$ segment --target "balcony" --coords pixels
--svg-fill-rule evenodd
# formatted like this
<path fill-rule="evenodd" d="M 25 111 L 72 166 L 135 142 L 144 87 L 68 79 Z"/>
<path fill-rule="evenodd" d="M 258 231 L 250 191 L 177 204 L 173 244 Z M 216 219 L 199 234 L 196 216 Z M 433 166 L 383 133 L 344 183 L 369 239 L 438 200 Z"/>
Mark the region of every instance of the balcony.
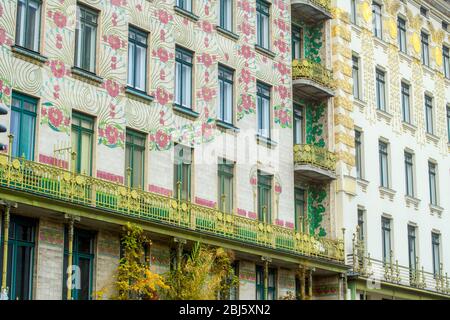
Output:
<path fill-rule="evenodd" d="M 324 20 L 332 18 L 331 9 L 331 0 L 292 0 L 291 2 L 292 16 L 298 18 L 303 21 L 310 24 L 314 24 Z"/>
<path fill-rule="evenodd" d="M 309 235 L 296 232 L 295 230 L 227 213 L 211 208 L 137 189 L 130 188 L 123 185 L 79 174 L 54 166 L 48 165 L 0 154 L 0 190 L 2 194 L 11 193 L 17 198 L 17 193 L 26 193 L 25 199 L 31 195 L 63 202 L 88 209 L 94 208 L 108 214 L 125 216 L 130 219 L 135 219 L 148 222 L 182 231 L 195 231 L 200 237 L 210 235 L 222 241 L 229 240 L 269 249 L 276 249 L 277 252 L 324 259 L 337 263 L 344 263 L 344 244 L 342 240 L 334 240 L 314 237 Z"/>
<path fill-rule="evenodd" d="M 294 93 L 304 95 L 317 100 L 332 97 L 334 96 L 334 90 L 335 86 L 332 72 L 319 63 L 306 59 L 299 60 L 293 60 L 292 65 L 292 76 Z"/>
<path fill-rule="evenodd" d="M 296 173 L 304 178 L 316 181 L 327 181 L 335 179 L 336 158 L 335 154 L 324 148 L 308 144 L 298 144 L 294 146 L 294 169 Z"/>

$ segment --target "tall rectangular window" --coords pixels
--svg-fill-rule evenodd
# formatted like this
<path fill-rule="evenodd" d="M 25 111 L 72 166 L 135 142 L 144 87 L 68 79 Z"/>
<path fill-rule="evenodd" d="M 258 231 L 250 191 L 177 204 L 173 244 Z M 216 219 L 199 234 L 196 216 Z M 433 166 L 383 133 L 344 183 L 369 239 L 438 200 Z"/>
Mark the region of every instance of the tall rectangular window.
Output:
<path fill-rule="evenodd" d="M 411 196 L 409 197 L 414 197 L 414 183 L 413 162 L 413 156 L 410 152 L 405 152 L 404 154 L 405 168 L 405 177 L 406 191 L 406 195 Z"/>
<path fill-rule="evenodd" d="M 445 46 L 443 46 L 443 62 L 444 74 L 446 78 L 450 79 L 450 51 L 449 47 Z"/>
<path fill-rule="evenodd" d="M 409 265 L 410 271 L 414 271 L 416 268 L 416 259 L 417 255 L 416 250 L 416 227 L 412 226 L 413 225 L 408 225 L 408 245 L 409 261 Z"/>
<path fill-rule="evenodd" d="M 270 97 L 271 99 L 270 90 L 271 90 L 270 86 L 264 84 L 257 81 L 257 102 L 258 124 L 258 134 L 263 137 L 270 138 L 271 119 L 270 110 Z"/>
<path fill-rule="evenodd" d="M 272 176 L 264 174 L 260 171 L 258 171 L 257 181 L 258 185 L 258 217 L 260 221 L 263 221 L 269 224 L 272 222 L 271 210 L 272 206 Z"/>
<path fill-rule="evenodd" d="M 362 132 L 358 130 L 355 130 L 355 158 L 356 174 L 358 179 L 362 179 L 363 177 L 363 168 L 362 163 L 363 159 L 362 152 Z"/>
<path fill-rule="evenodd" d="M 372 5 L 372 18 L 373 32 L 375 36 L 381 39 L 382 39 L 382 12 L 381 5 L 377 3 L 373 2 Z"/>
<path fill-rule="evenodd" d="M 257 30 L 257 45 L 261 47 L 266 49 L 270 49 L 269 43 L 270 39 L 269 23 L 270 17 L 270 4 L 262 0 L 256 0 L 256 8 Z"/>
<path fill-rule="evenodd" d="M 192 0 L 176 0 L 176 6 L 187 11 L 192 12 Z"/>
<path fill-rule="evenodd" d="M 359 59 L 358 57 L 353 55 L 352 58 L 352 69 L 353 89 L 353 94 L 354 98 L 361 100 L 360 83 L 360 76 Z"/>
<path fill-rule="evenodd" d="M 15 215 L 11 215 L 9 225 L 8 255 L 7 260 L 7 272 L 6 285 L 9 289 L 8 296 L 10 300 L 31 300 L 32 296 L 35 246 L 35 241 L 36 221 L 32 219 Z M 2 252 L 0 254 L 0 265 L 3 271 L 2 261 L 3 247 L 3 243 L 4 239 L 2 234 L 1 241 Z M 0 287 L 3 287 L 2 280 L 0 278 Z"/>
<path fill-rule="evenodd" d="M 386 111 L 386 101 L 385 96 L 386 98 L 385 87 L 385 72 L 377 68 L 376 71 L 376 91 L 377 107 L 379 110 Z"/>
<path fill-rule="evenodd" d="M 391 222 L 390 218 L 382 217 L 382 244 L 383 262 L 386 263 L 390 263 L 391 261 Z"/>
<path fill-rule="evenodd" d="M 17 9 L 16 32 L 16 37 L 15 41 L 18 46 L 22 47 L 35 52 L 39 52 L 40 38 L 41 7 L 41 0 L 18 0 Z"/>
<path fill-rule="evenodd" d="M 448 142 L 450 142 L 450 106 L 447 106 L 447 130 L 448 138 Z"/>
<path fill-rule="evenodd" d="M 192 156 L 192 149 L 183 145 L 177 144 L 174 149 L 175 153 L 174 174 L 174 194 L 177 198 L 178 196 L 183 200 L 189 201 L 191 197 L 191 178 Z"/>
<path fill-rule="evenodd" d="M 402 118 L 404 122 L 412 124 L 411 118 L 410 97 L 410 87 L 407 83 L 401 82 L 401 93 L 402 113 Z"/>
<path fill-rule="evenodd" d="M 441 264 L 440 251 L 440 234 L 433 232 L 432 233 L 432 251 L 433 263 L 433 267 L 434 275 L 440 275 L 441 271 L 440 268 Z"/>
<path fill-rule="evenodd" d="M 72 263 L 74 276 L 73 278 L 71 295 L 73 300 L 92 300 L 94 267 L 94 260 L 95 256 L 94 251 L 94 233 L 90 231 L 74 228 L 73 241 Z M 64 245 L 63 284 L 63 299 L 67 299 L 67 278 L 69 269 L 68 264 L 69 247 L 68 242 L 68 227 L 65 228 Z"/>
<path fill-rule="evenodd" d="M 264 267 L 262 266 L 257 265 L 256 268 L 256 300 L 264 300 Z M 269 268 L 268 277 L 267 300 L 275 300 L 276 298 L 276 269 L 272 268 Z"/>
<path fill-rule="evenodd" d="M 358 209 L 357 212 L 358 217 L 357 215 L 358 222 L 357 220 L 358 226 L 358 238 L 360 241 L 364 241 L 365 239 L 365 223 L 364 210 L 362 209 Z"/>
<path fill-rule="evenodd" d="M 226 123 L 231 124 L 233 123 L 233 91 L 234 75 L 234 71 L 230 69 L 223 66 L 219 65 L 218 75 L 219 89 L 219 102 L 218 119 Z"/>
<path fill-rule="evenodd" d="M 37 104 L 38 100 L 31 97 L 13 92 L 12 94 L 11 115 L 10 132 L 14 137 L 12 145 L 12 156 L 16 157 L 20 157 L 24 156 L 26 160 L 33 160 L 34 158 L 35 130 L 36 126 Z"/>
<path fill-rule="evenodd" d="M 295 216 L 296 230 L 299 232 L 306 233 L 306 213 L 305 207 L 306 203 L 305 195 L 306 191 L 302 188 L 297 188 L 296 186 L 295 191 Z"/>
<path fill-rule="evenodd" d="M 428 162 L 428 166 L 429 184 L 429 188 L 430 204 L 434 205 L 438 205 L 437 185 L 437 181 L 436 164 L 432 162 Z"/>
<path fill-rule="evenodd" d="M 147 42 L 148 34 L 135 28 L 131 27 L 129 28 L 128 43 L 128 86 L 137 90 L 145 92 L 146 90 L 147 59 Z"/>
<path fill-rule="evenodd" d="M 75 32 L 75 66 L 91 73 L 95 73 L 96 53 L 98 13 L 86 7 L 78 5 L 77 8 L 77 22 Z"/>
<path fill-rule="evenodd" d="M 357 24 L 356 0 L 351 0 L 350 5 L 351 6 L 350 11 L 350 19 L 353 24 Z"/>
<path fill-rule="evenodd" d="M 192 109 L 192 80 L 193 58 L 193 53 L 186 50 L 178 47 L 176 47 L 175 66 L 175 94 L 174 101 L 177 105 L 185 108 Z"/>
<path fill-rule="evenodd" d="M 76 152 L 76 156 L 75 163 L 76 172 L 79 173 L 90 175 L 92 174 L 92 158 L 93 150 L 94 128 L 94 119 L 91 117 L 74 111 L 72 114 L 72 124 L 71 133 L 72 147 L 72 151 Z"/>
<path fill-rule="evenodd" d="M 433 122 L 434 122 L 433 117 L 433 100 L 431 96 L 425 95 L 425 112 L 426 128 L 426 132 L 432 134 L 434 133 L 434 129 Z"/>
<path fill-rule="evenodd" d="M 302 39 L 303 35 L 303 31 L 301 27 L 294 25 L 292 25 L 292 58 L 293 60 L 297 60 L 302 58 L 302 53 L 303 43 Z"/>
<path fill-rule="evenodd" d="M 388 158 L 388 147 L 387 143 L 380 141 L 379 142 L 379 155 L 380 175 L 380 185 L 383 187 L 388 188 L 389 186 L 389 179 Z"/>
<path fill-rule="evenodd" d="M 405 53 L 406 53 L 407 48 L 406 43 L 406 22 L 403 18 L 399 17 L 398 16 L 397 25 L 397 33 L 399 50 Z"/>
<path fill-rule="evenodd" d="M 429 35 L 422 31 L 421 34 L 421 47 L 422 63 L 427 66 L 429 66 Z"/>
<path fill-rule="evenodd" d="M 136 187 L 142 188 L 144 185 L 144 177 L 145 145 L 146 139 L 146 135 L 130 129 L 126 129 L 126 145 L 125 170 L 126 184 L 130 184 L 131 187 L 138 188 Z M 129 176 L 128 174 L 128 170 L 131 170 Z"/>
<path fill-rule="evenodd" d="M 295 103 L 294 104 L 294 144 L 303 144 L 304 142 L 304 122 L 303 107 Z"/>
<path fill-rule="evenodd" d="M 219 3 L 219 9 L 220 15 L 219 24 L 221 28 L 229 31 L 233 31 L 233 1 L 231 0 L 220 0 Z"/>
<path fill-rule="evenodd" d="M 220 204 L 219 209 L 227 213 L 232 213 L 233 209 L 233 193 L 234 187 L 233 189 L 234 171 L 234 163 L 228 161 L 224 159 L 220 159 L 218 167 L 218 183 L 219 181 L 218 190 L 218 198 L 219 196 L 218 203 Z"/>

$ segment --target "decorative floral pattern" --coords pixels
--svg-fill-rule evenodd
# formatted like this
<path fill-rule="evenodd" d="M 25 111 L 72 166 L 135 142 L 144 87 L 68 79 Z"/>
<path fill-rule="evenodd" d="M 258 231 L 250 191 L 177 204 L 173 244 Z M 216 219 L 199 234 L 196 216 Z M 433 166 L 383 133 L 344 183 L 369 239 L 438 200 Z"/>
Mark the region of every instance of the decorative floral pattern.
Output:
<path fill-rule="evenodd" d="M 71 122 L 70 115 L 65 110 L 65 109 L 51 102 L 43 102 L 41 109 L 41 124 L 47 124 L 53 130 L 57 132 L 63 132 L 69 134 L 70 132 L 70 120 Z"/>

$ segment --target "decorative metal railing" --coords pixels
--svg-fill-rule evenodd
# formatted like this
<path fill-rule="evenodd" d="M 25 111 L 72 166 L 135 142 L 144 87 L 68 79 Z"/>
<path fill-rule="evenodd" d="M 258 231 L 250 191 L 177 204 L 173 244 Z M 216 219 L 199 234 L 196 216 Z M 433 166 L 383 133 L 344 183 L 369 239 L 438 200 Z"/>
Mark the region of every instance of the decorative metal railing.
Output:
<path fill-rule="evenodd" d="M 332 71 L 327 68 L 321 64 L 308 59 L 304 59 L 298 60 L 296 59 L 292 61 L 292 80 L 302 79 L 306 79 L 311 80 L 330 89 L 335 89 L 335 84 Z"/>
<path fill-rule="evenodd" d="M 307 164 L 322 168 L 323 169 L 331 171 L 335 171 L 336 165 L 336 157 L 334 153 L 329 151 L 325 148 L 324 148 L 309 144 L 298 144 L 294 146 L 294 164 Z"/>
<path fill-rule="evenodd" d="M 39 163 L 18 158 L 11 158 L 5 155 L 0 155 L 0 187 L 24 191 L 45 197 L 125 215 L 129 217 L 166 224 L 172 226 L 214 235 L 251 244 L 295 254 L 326 259 L 344 263 L 344 245 L 343 240 L 334 240 L 314 237 L 307 234 L 299 233 L 291 229 L 258 221 L 232 214 L 228 214 L 215 209 L 168 197 L 80 174 L 54 166 Z"/>
<path fill-rule="evenodd" d="M 315 5 L 320 7 L 328 12 L 332 11 L 331 10 L 331 0 L 310 0 L 308 1 Z"/>

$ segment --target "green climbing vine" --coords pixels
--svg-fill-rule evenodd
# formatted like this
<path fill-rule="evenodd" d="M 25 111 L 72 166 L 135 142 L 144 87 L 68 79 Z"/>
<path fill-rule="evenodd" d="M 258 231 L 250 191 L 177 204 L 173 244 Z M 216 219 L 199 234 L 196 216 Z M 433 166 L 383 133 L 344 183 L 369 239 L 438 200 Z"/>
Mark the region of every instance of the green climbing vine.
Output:
<path fill-rule="evenodd" d="M 324 25 L 320 24 L 316 26 L 304 26 L 304 42 L 305 58 L 309 59 L 315 62 L 319 63 L 321 62 L 320 51 L 323 42 L 322 39 L 322 32 L 323 26 Z"/>
<path fill-rule="evenodd" d="M 325 104 L 321 102 L 318 106 L 310 102 L 305 104 L 306 108 L 306 143 L 314 145 L 320 147 L 325 147 L 325 140 L 323 134 L 324 134 L 322 117 L 324 116 L 325 112 Z"/>
<path fill-rule="evenodd" d="M 310 186 L 308 189 L 308 213 L 310 233 L 312 235 L 316 235 L 323 238 L 327 234 L 325 230 L 322 226 L 323 216 L 325 212 L 325 207 L 323 203 L 327 196 L 327 192 L 323 187 L 319 186 Z"/>

